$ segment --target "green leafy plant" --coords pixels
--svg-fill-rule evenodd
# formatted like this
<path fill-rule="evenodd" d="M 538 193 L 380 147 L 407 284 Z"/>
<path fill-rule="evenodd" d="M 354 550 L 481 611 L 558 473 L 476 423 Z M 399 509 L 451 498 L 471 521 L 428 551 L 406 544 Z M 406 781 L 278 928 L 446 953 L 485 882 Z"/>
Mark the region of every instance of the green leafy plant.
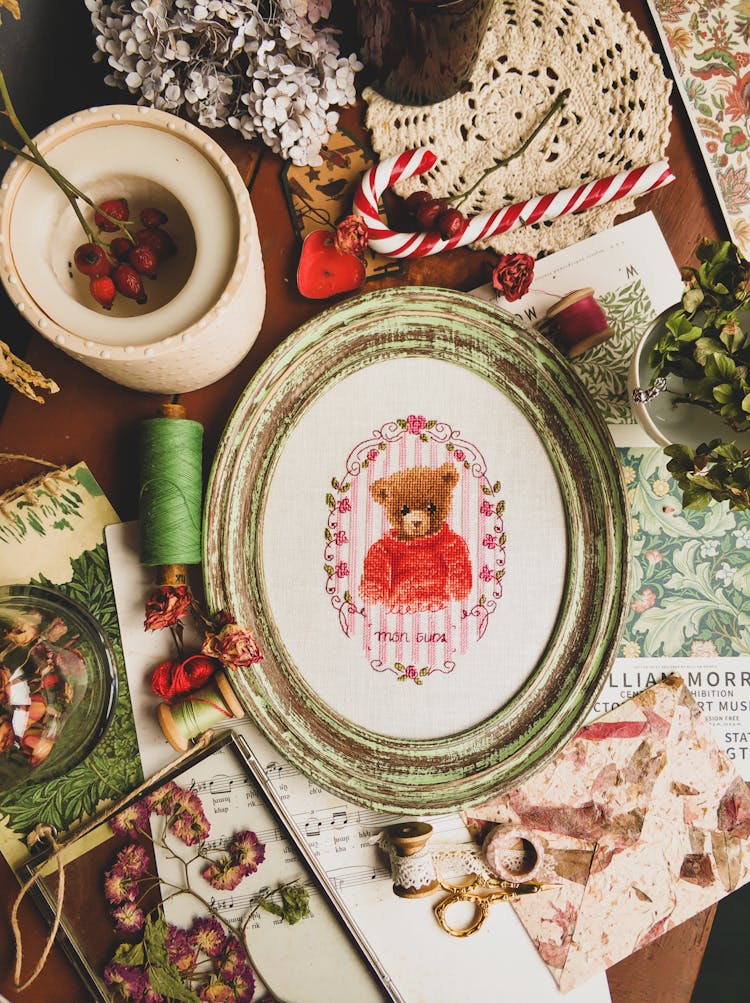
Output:
<path fill-rule="evenodd" d="M 652 383 L 671 375 L 682 381 L 681 389 L 667 391 L 673 394 L 675 404 L 691 404 L 718 415 L 732 432 L 740 434 L 750 429 L 750 324 L 744 331 L 739 314 L 750 309 L 750 266 L 733 243 L 703 240 L 696 248 L 699 267 L 681 269 L 686 286 L 681 303 L 666 318 L 664 331 L 652 350 L 649 362 L 654 370 Z M 683 444 L 669 445 L 664 452 L 671 458 L 667 468 L 675 477 L 683 493 L 683 505 L 688 508 L 705 508 L 711 500 L 728 501 L 731 509 L 750 509 L 750 452 L 730 441 L 717 438 L 693 448 Z"/>

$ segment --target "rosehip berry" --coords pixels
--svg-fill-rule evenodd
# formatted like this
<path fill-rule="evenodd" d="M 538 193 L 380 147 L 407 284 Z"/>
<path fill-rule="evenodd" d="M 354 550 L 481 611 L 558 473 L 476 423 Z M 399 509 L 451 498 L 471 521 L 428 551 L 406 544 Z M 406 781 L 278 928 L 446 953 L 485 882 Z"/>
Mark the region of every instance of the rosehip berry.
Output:
<path fill-rule="evenodd" d="M 105 200 L 99 204 L 99 209 L 96 211 L 94 219 L 96 226 L 101 230 L 107 232 L 114 232 L 119 229 L 118 224 L 109 220 L 103 213 L 115 220 L 122 222 L 127 221 L 129 212 L 127 200 L 121 198 Z"/>
<path fill-rule="evenodd" d="M 92 296 L 104 309 L 110 310 L 116 295 L 116 288 L 113 280 L 109 275 L 93 278 L 90 282 L 90 292 Z"/>
<path fill-rule="evenodd" d="M 151 248 L 145 245 L 137 245 L 130 250 L 128 260 L 138 273 L 146 276 L 151 279 L 155 279 L 157 275 L 158 265 L 159 261 L 156 252 Z"/>
<path fill-rule="evenodd" d="M 167 232 L 159 228 L 153 229 L 143 229 L 138 231 L 135 236 L 137 244 L 149 247 L 153 250 L 160 261 L 166 260 L 174 255 L 177 251 L 177 247 L 175 243 Z"/>
<path fill-rule="evenodd" d="M 83 274 L 91 278 L 96 278 L 110 274 L 112 270 L 112 265 L 102 247 L 92 243 L 86 243 L 75 249 L 74 256 L 74 262 L 77 269 Z"/>
<path fill-rule="evenodd" d="M 445 199 L 432 199 L 428 202 L 424 202 L 419 208 L 416 213 L 416 221 L 423 230 L 427 231 L 433 229 L 440 214 L 449 207 Z"/>
<path fill-rule="evenodd" d="M 437 227 L 442 238 L 446 240 L 458 236 L 463 233 L 469 222 L 457 208 L 452 207 L 445 210 L 440 214 L 437 220 Z"/>
<path fill-rule="evenodd" d="M 153 229 L 161 226 L 168 221 L 167 215 L 157 208 L 151 207 L 146 207 L 140 213 L 140 219 L 145 227 Z"/>
<path fill-rule="evenodd" d="M 130 264 L 120 264 L 114 272 L 113 278 L 116 289 L 124 296 L 128 298 L 133 299 L 140 305 L 146 304 L 147 298 L 141 278 L 141 276 Z"/>
<path fill-rule="evenodd" d="M 416 214 L 417 211 L 423 204 L 433 200 L 432 197 L 428 191 L 424 189 L 420 189 L 410 194 L 406 200 L 406 207 L 412 214 Z"/>
<path fill-rule="evenodd" d="M 118 237 L 111 240 L 109 247 L 110 253 L 114 255 L 119 261 L 126 261 L 130 253 L 134 246 L 133 242 L 126 237 Z"/>

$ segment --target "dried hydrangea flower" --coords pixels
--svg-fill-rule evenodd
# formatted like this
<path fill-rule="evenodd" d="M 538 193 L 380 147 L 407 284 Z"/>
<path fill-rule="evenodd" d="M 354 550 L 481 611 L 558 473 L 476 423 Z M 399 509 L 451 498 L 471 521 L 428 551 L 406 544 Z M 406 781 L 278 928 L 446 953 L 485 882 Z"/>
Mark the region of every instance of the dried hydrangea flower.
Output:
<path fill-rule="evenodd" d="M 117 989 L 125 1000 L 141 1000 L 149 984 L 147 975 L 144 969 L 139 967 L 124 965 L 113 961 L 104 970 L 104 980 L 110 988 Z"/>
<path fill-rule="evenodd" d="M 146 796 L 144 800 L 148 807 L 149 811 L 160 816 L 167 816 L 172 813 L 175 803 L 175 797 L 179 794 L 181 790 L 175 782 L 169 781 Z"/>
<path fill-rule="evenodd" d="M 175 836 L 188 846 L 196 845 L 204 840 L 210 832 L 210 825 L 205 816 L 200 798 L 193 791 L 182 791 L 178 789 L 178 793 L 174 796 L 173 814 L 169 823 L 169 829 Z"/>
<path fill-rule="evenodd" d="M 191 974 L 197 962 L 197 956 L 191 938 L 186 930 L 170 924 L 165 940 L 167 952 L 169 959 L 178 969 L 182 974 Z"/>
<path fill-rule="evenodd" d="M 148 822 L 148 809 L 143 801 L 139 800 L 130 805 L 110 819 L 110 826 L 115 836 L 128 836 L 134 839 L 144 830 Z"/>
<path fill-rule="evenodd" d="M 137 895 L 137 887 L 135 879 L 129 874 L 125 873 L 120 867 L 116 866 L 105 874 L 104 885 L 104 891 L 107 901 L 112 905 L 118 905 L 125 902 L 134 901 Z"/>
<path fill-rule="evenodd" d="M 355 102 L 354 74 L 362 67 L 355 55 L 341 56 L 336 33 L 321 23 L 330 14 L 330 0 L 277 0 L 273 3 L 241 0 L 86 0 L 96 34 L 96 60 L 106 60 L 110 69 L 105 82 L 140 95 L 140 100 L 170 112 L 183 112 L 206 129 L 228 125 L 248 138 L 257 138 L 295 164 L 315 166 L 323 162 L 319 152 L 338 123 L 337 107 Z"/>

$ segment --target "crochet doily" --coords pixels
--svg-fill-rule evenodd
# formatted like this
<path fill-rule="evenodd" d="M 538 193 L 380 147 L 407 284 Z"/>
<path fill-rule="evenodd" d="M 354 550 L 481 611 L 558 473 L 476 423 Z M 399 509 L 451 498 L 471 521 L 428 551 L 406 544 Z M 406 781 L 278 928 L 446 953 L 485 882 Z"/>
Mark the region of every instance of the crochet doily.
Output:
<path fill-rule="evenodd" d="M 490 174 L 461 208 L 470 215 L 664 159 L 669 137 L 669 86 L 659 60 L 629 14 L 622 12 L 616 0 L 497 0 L 472 78 L 466 90 L 436 105 L 419 107 L 394 104 L 370 88 L 363 93 L 368 105 L 366 120 L 375 150 L 382 158 L 419 146 L 430 146 L 440 157 L 434 169 L 426 174 L 397 183 L 394 189 L 403 197 L 423 186 L 435 196 L 451 196 L 468 190 L 486 169 L 521 148 L 564 88 L 570 88 L 570 96 L 520 156 Z M 525 227 L 475 246 L 490 246 L 499 252 L 522 251 L 533 254 L 560 249 L 612 225 L 616 217 L 633 209 L 636 198 L 628 197 L 583 213 Z"/>

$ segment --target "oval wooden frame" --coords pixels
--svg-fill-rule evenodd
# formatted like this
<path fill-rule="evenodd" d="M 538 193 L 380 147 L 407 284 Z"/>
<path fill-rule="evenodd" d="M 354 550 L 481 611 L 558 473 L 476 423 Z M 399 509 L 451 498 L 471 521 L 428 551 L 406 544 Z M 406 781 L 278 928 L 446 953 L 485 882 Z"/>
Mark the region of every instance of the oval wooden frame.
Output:
<path fill-rule="evenodd" d="M 223 434 L 208 484 L 203 541 L 206 595 L 211 609 L 227 609 L 257 636 L 265 658 L 250 670 L 230 673 L 231 684 L 246 711 L 284 757 L 321 785 L 347 799 L 383 811 L 427 814 L 458 810 L 516 785 L 550 759 L 589 713 L 616 654 L 627 610 L 630 565 L 629 508 L 616 451 L 599 411 L 569 364 L 543 337 L 482 300 L 450 290 L 412 287 L 375 291 L 333 307 L 293 333 L 258 370 L 241 397 Z M 404 740 L 363 729 L 321 700 L 292 661 L 268 611 L 264 583 L 262 532 L 265 502 L 277 460 L 290 433 L 308 407 L 337 382 L 371 364 L 390 358 L 430 356 L 458 364 L 481 376 L 516 405 L 541 436 L 561 488 L 568 533 L 568 555 L 564 590 L 558 620 L 544 654 L 517 695 L 475 727 L 435 740 Z"/>

